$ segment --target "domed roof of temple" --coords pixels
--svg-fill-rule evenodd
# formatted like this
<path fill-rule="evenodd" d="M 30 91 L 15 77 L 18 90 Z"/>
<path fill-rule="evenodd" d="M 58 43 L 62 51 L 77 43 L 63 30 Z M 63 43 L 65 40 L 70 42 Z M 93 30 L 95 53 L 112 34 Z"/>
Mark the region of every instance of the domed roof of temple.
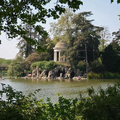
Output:
<path fill-rule="evenodd" d="M 62 40 L 58 42 L 53 49 L 66 49 L 67 47 L 67 45 L 65 41 Z"/>

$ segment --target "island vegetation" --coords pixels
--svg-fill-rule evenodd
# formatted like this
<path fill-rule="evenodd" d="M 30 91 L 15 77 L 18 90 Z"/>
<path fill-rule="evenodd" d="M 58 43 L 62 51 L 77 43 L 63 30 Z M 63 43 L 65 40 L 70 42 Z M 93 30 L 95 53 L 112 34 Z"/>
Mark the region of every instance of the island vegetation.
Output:
<path fill-rule="evenodd" d="M 19 48 L 19 52 L 15 59 L 13 60 L 8 68 L 8 75 L 18 77 L 23 76 L 28 73 L 32 72 L 31 66 L 34 62 L 41 61 L 49 61 L 53 60 L 53 48 L 58 41 L 63 40 L 67 43 L 67 49 L 63 53 L 66 57 L 66 59 L 70 65 L 72 69 L 80 69 L 83 75 L 87 73 L 87 78 L 120 78 L 120 62 L 119 64 L 120 56 L 120 52 L 119 54 L 120 48 L 119 44 L 120 34 L 120 30 L 113 32 L 113 39 L 111 40 L 109 31 L 107 27 L 103 26 L 97 26 L 93 25 L 91 20 L 89 18 L 92 14 L 92 12 L 88 11 L 80 13 L 76 13 L 72 12 L 79 9 L 83 2 L 79 0 L 62 0 L 56 1 L 52 9 L 51 7 L 45 8 L 50 2 L 52 0 L 35 1 L 19 0 L 21 1 L 9 0 L 11 1 L 2 0 L 0 3 L 1 12 L 1 16 L 0 25 L 1 25 L 0 30 L 6 32 L 9 38 L 18 37 L 19 42 L 17 46 Z M 52 37 L 48 34 L 41 25 L 38 25 L 38 23 L 46 23 L 46 18 L 48 18 L 51 17 L 59 20 L 55 23 L 51 23 L 50 33 Z M 71 9 L 66 9 L 65 3 Z M 115 1 L 111 0 L 111 3 Z M 119 3 L 119 0 L 116 2 Z M 21 6 L 20 8 L 17 6 Z"/>
<path fill-rule="evenodd" d="M 74 73 L 76 73 L 77 69 L 81 70 L 80 71 L 80 76 L 85 76 L 89 79 L 120 79 L 120 47 L 119 43 L 120 37 L 120 30 L 113 32 L 113 37 L 111 41 L 111 36 L 107 27 L 102 26 L 96 26 L 92 24 L 93 19 L 92 21 L 88 18 L 93 14 L 90 12 L 75 13 L 70 9 L 66 9 L 66 12 L 63 14 L 61 16 L 56 23 L 51 23 L 50 33 L 51 33 L 53 37 L 51 38 L 48 33 L 39 35 L 37 31 L 35 31 L 34 26 L 28 25 L 30 24 L 25 24 L 24 27 L 27 31 L 30 31 L 26 36 L 28 36 L 33 39 L 36 39 L 39 43 L 38 47 L 26 41 L 25 38 L 21 37 L 17 40 L 19 41 L 17 45 L 18 49 L 19 47 L 19 52 L 14 60 L 11 61 L 11 63 L 8 68 L 8 72 L 7 72 L 9 76 L 22 77 L 29 75 L 27 74 L 32 74 L 33 69 L 35 69 L 34 66 L 38 67 L 39 71 L 48 70 L 54 69 L 57 66 L 71 67 L 71 69 L 75 71 Z M 66 58 L 66 63 L 57 63 L 53 62 L 53 58 L 54 54 L 53 49 L 56 44 L 57 43 L 62 40 L 67 43 L 67 49 L 62 52 L 61 54 L 63 54 Z M 40 26 L 40 30 L 44 33 L 44 28 Z M 32 31 L 28 30 L 31 29 L 32 27 Z M 61 76 L 59 74 L 57 77 Z"/>

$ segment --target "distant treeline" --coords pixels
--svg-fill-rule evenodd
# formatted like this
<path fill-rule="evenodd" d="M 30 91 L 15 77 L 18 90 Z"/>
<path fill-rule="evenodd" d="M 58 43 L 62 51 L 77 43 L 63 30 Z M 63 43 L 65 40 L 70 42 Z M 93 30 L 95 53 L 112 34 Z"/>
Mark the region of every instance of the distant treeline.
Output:
<path fill-rule="evenodd" d="M 10 64 L 12 60 L 10 59 L 8 59 L 0 58 L 0 67 L 6 66 L 6 67 Z"/>

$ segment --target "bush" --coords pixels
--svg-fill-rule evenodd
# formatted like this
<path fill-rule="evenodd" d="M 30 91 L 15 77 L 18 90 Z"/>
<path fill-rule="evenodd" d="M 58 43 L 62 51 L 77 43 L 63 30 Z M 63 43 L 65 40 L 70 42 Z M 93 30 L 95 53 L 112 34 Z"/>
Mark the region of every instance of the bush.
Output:
<path fill-rule="evenodd" d="M 115 79 L 116 77 L 114 73 L 109 72 L 105 72 L 104 74 L 104 78 L 107 79 Z"/>
<path fill-rule="evenodd" d="M 82 61 L 81 61 L 77 64 L 77 68 L 84 72 L 86 71 L 86 62 Z"/>
<path fill-rule="evenodd" d="M 51 58 L 50 54 L 47 52 L 43 52 L 39 55 L 40 59 L 39 61 L 49 61 Z"/>
<path fill-rule="evenodd" d="M 27 70 L 29 70 L 32 63 L 38 61 L 40 61 L 40 55 L 36 52 L 32 53 L 25 59 L 25 66 Z"/>
<path fill-rule="evenodd" d="M 31 93 L 27 96 L 26 96 L 21 92 L 14 90 L 11 86 L 7 86 L 3 84 L 1 84 L 2 86 L 2 90 L 0 90 L 0 120 L 120 120 L 120 83 L 118 83 L 113 86 L 108 86 L 105 91 L 101 88 L 99 88 L 97 92 L 92 87 L 88 89 L 88 97 L 85 98 L 80 95 L 80 99 L 67 99 L 60 96 L 59 97 L 58 103 L 53 104 L 48 97 L 46 104 L 43 100 L 37 100 L 35 96 L 36 93 L 40 91 L 41 90 L 37 90 L 33 93 Z M 6 95 L 6 100 L 5 98 Z"/>
<path fill-rule="evenodd" d="M 0 65 L 2 66 L 6 66 L 10 65 L 10 64 L 12 60 L 10 59 L 6 59 L 0 58 Z"/>
<path fill-rule="evenodd" d="M 111 42 L 105 49 L 103 53 L 102 54 L 102 61 L 105 67 L 106 71 L 113 72 L 119 72 L 120 74 L 120 55 L 119 54 L 120 48 L 119 44 L 115 44 L 118 42 L 114 43 L 116 42 Z"/>
<path fill-rule="evenodd" d="M 100 59 L 96 59 L 98 60 L 94 60 L 90 65 L 91 71 L 96 73 L 100 73 L 105 71 L 104 68 L 104 67 Z"/>
<path fill-rule="evenodd" d="M 0 120 L 75 120 L 76 118 L 75 110 L 77 103 L 77 99 L 66 99 L 62 97 L 59 97 L 59 103 L 54 104 L 52 103 L 51 102 L 49 98 L 48 98 L 46 103 L 41 100 L 38 101 L 35 96 L 35 94 L 40 90 L 37 90 L 33 93 L 31 93 L 27 96 L 23 95 L 23 93 L 15 90 L 10 86 L 5 86 L 3 83 L 2 85 L 2 90 L 0 90 L 1 95 L 0 97 L 1 99 L 0 104 Z M 2 96 L 3 94 L 6 95 L 6 100 L 1 98 L 3 97 Z"/>
<path fill-rule="evenodd" d="M 30 70 L 30 67 L 32 63 L 39 61 L 45 61 L 50 60 L 50 56 L 48 52 L 43 52 L 40 54 L 36 53 L 38 52 L 34 52 L 30 54 L 25 60 L 25 66 L 27 70 Z"/>
<path fill-rule="evenodd" d="M 118 73 L 112 73 L 110 72 L 98 73 L 91 72 L 87 74 L 87 78 L 90 79 L 120 79 L 120 74 Z"/>
<path fill-rule="evenodd" d="M 8 68 L 7 73 L 10 77 L 11 76 L 21 77 L 21 76 L 24 72 L 24 59 L 22 57 L 18 56 L 16 59 L 12 60 L 12 61 Z"/>
<path fill-rule="evenodd" d="M 31 65 L 31 69 L 32 69 L 37 66 L 38 66 L 39 70 L 44 70 L 42 69 L 50 70 L 56 67 L 57 66 L 56 62 L 52 61 L 38 61 L 40 62 L 35 62 Z"/>
<path fill-rule="evenodd" d="M 87 74 L 87 78 L 90 79 L 101 79 L 101 78 L 100 74 L 92 72 L 91 72 Z"/>
<path fill-rule="evenodd" d="M 92 87 L 88 89 L 88 93 L 89 97 L 85 98 L 82 97 L 78 108 L 81 113 L 82 117 L 83 120 L 120 120 L 120 100 L 119 102 L 120 96 L 120 83 L 119 83 L 112 86 L 107 86 L 109 87 L 105 89 L 107 90 L 104 90 L 101 88 L 98 89 L 98 92 L 95 91 Z"/>

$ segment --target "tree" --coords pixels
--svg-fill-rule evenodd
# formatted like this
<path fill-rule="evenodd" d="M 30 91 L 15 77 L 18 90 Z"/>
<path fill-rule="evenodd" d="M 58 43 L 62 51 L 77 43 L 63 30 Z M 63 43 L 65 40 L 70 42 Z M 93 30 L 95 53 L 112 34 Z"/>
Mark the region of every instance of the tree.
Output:
<path fill-rule="evenodd" d="M 34 27 L 34 26 L 27 24 L 24 25 L 24 30 L 25 28 L 27 32 L 28 31 L 24 37 L 20 37 L 19 39 L 19 43 L 17 45 L 18 49 L 19 47 L 19 51 L 18 55 L 19 54 L 25 57 L 25 58 L 29 56 L 32 52 L 39 48 L 41 48 L 43 51 L 43 47 L 44 47 L 46 43 L 46 39 L 48 34 L 44 29 L 42 26 L 37 26 L 37 28 Z M 34 43 L 33 45 L 32 43 L 28 41 L 28 38 L 32 39 L 37 42 Z M 39 29 L 39 33 L 37 30 L 35 29 Z"/>
<path fill-rule="evenodd" d="M 86 18 L 93 14 L 90 12 L 84 12 L 76 14 L 71 13 L 71 12 L 68 8 L 65 13 L 66 14 L 62 14 L 61 18 L 59 19 L 57 23 L 53 23 L 52 26 L 53 38 L 54 36 L 53 40 L 58 39 L 58 40 L 62 39 L 67 42 L 67 49 L 66 51 L 67 59 L 73 66 L 77 66 L 78 62 L 82 60 L 86 61 L 86 62 L 90 62 L 97 58 L 99 54 L 99 50 L 98 48 L 100 35 L 99 37 L 98 32 L 100 32 L 102 28 L 97 26 L 94 26 L 91 22 L 93 21 Z M 87 61 L 86 60 L 87 58 Z"/>
<path fill-rule="evenodd" d="M 40 54 L 36 53 L 38 52 L 34 52 L 32 53 L 26 58 L 24 62 L 25 66 L 26 71 L 27 70 L 30 70 L 30 67 L 32 63 L 39 61 L 50 60 L 50 54 L 47 52 L 43 52 Z"/>
<path fill-rule="evenodd" d="M 102 54 L 102 59 L 103 65 L 104 65 L 106 70 L 110 72 L 119 72 L 120 74 L 120 54 L 119 56 L 120 51 L 120 47 L 118 43 L 114 41 L 112 41 L 105 49 L 103 53 Z"/>
<path fill-rule="evenodd" d="M 110 40 L 111 36 L 110 35 L 110 31 L 109 33 L 108 27 L 103 27 L 103 30 L 99 33 L 101 38 L 100 37 L 100 41 L 99 50 L 102 51 L 103 51 L 107 45 L 107 44 Z"/>
<path fill-rule="evenodd" d="M 10 64 L 12 60 L 10 59 L 6 59 L 0 58 L 0 66 L 8 66 Z"/>
<path fill-rule="evenodd" d="M 49 3 L 52 1 L 50 0 L 15 0 L 1 0 L 0 3 L 0 31 L 5 31 L 10 38 L 16 37 L 19 35 L 23 37 L 26 33 L 28 31 L 26 31 L 21 23 L 26 23 L 31 25 L 35 25 L 35 29 L 37 27 L 36 23 L 40 22 L 42 23 L 46 23 L 46 18 L 53 17 L 53 19 L 57 19 L 64 11 L 65 13 L 65 7 L 64 5 L 66 4 L 75 11 L 75 10 L 79 9 L 79 6 L 83 3 L 79 0 L 57 0 L 55 3 L 53 8 L 47 7 L 46 8 L 47 4 L 49 7 Z M 29 41 L 32 41 L 32 39 L 29 39 Z"/>
<path fill-rule="evenodd" d="M 76 14 L 72 21 L 74 26 L 73 28 L 72 26 L 71 33 L 72 36 L 70 38 L 68 50 L 69 58 L 68 58 L 71 63 L 74 61 L 75 62 L 74 65 L 76 66 L 80 60 L 83 60 L 87 62 L 90 62 L 96 59 L 99 55 L 98 44 L 99 46 L 99 40 L 100 36 L 97 33 L 101 31 L 101 27 L 95 26 L 91 23 L 94 20 L 89 20 L 86 18 L 92 15 L 92 13 L 90 12 L 81 12 L 83 13 Z"/>
<path fill-rule="evenodd" d="M 35 1 L 29 0 L 1 0 L 0 3 L 0 15 L 1 13 L 0 20 L 0 31 L 5 31 L 8 35 L 10 37 L 16 37 L 16 35 L 22 35 L 26 32 L 25 31 L 20 23 L 21 23 L 21 21 L 32 25 L 38 22 L 46 23 L 46 18 L 53 17 L 55 19 L 59 17 L 64 11 L 65 13 L 65 6 L 63 5 L 67 4 L 69 8 L 73 8 L 74 11 L 78 9 L 79 9 L 80 5 L 81 5 L 84 3 L 80 0 L 59 0 L 55 1 L 54 7 L 52 8 L 46 8 L 47 4 L 49 7 L 49 2 L 50 4 L 51 0 L 33 0 Z M 31 12 L 32 12 L 34 11 L 32 19 L 31 18 Z M 117 0 L 117 3 L 120 3 L 120 0 Z M 111 3 L 115 1 L 113 0 L 111 0 Z M 32 9 L 34 10 L 31 10 Z"/>
<path fill-rule="evenodd" d="M 117 0 L 117 3 L 120 3 L 120 0 Z M 111 3 L 115 1 L 113 0 L 111 0 Z"/>
<path fill-rule="evenodd" d="M 57 23 L 53 22 L 55 23 L 51 23 L 50 30 L 51 33 L 53 37 L 53 40 L 55 44 L 61 40 L 63 40 L 67 42 L 68 44 L 69 40 L 70 34 L 69 36 L 70 32 L 70 28 L 71 29 L 73 25 L 72 20 L 74 17 L 75 13 L 73 13 L 73 11 L 71 9 L 67 8 L 64 14 L 61 15 L 60 19 L 58 19 Z"/>
<path fill-rule="evenodd" d="M 25 68 L 26 70 L 30 70 L 30 66 L 32 63 L 40 60 L 40 55 L 36 52 L 31 53 L 25 60 L 24 63 L 25 64 Z"/>
<path fill-rule="evenodd" d="M 49 53 L 50 59 L 48 60 L 53 60 L 53 56 L 54 52 L 53 53 L 53 48 L 55 45 L 49 36 L 48 37 L 46 40 L 46 43 L 44 47 L 46 48 L 46 52 Z"/>
<path fill-rule="evenodd" d="M 13 76 L 18 77 L 22 76 L 22 75 L 24 72 L 24 60 L 21 56 L 17 56 L 16 59 L 12 60 L 11 64 L 9 65 L 8 70 L 7 72 L 9 76 Z"/>
<path fill-rule="evenodd" d="M 119 45 L 120 43 L 120 28 L 117 32 L 113 32 L 112 35 L 114 36 L 113 40 L 117 42 Z"/>

